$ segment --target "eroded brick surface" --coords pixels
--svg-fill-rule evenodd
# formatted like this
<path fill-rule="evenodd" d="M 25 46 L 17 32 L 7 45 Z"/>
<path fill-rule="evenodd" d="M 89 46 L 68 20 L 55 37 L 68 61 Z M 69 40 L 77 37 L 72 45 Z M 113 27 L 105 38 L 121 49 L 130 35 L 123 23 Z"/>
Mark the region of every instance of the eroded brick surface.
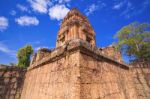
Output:
<path fill-rule="evenodd" d="M 2 66 L 1 64 L 0 69 L 0 99 L 20 99 L 21 94 L 22 90 L 23 83 L 24 79 L 25 70 L 24 69 L 16 68 L 18 67 L 14 67 Z"/>
<path fill-rule="evenodd" d="M 110 63 L 111 62 L 105 60 L 102 58 L 101 60 L 97 60 L 86 55 L 80 54 L 80 60 L 81 69 L 80 68 L 81 74 L 81 95 L 80 99 L 138 99 L 135 88 L 135 85 L 133 84 L 132 75 L 128 69 L 124 69 L 116 66 L 116 64 Z"/>
<path fill-rule="evenodd" d="M 79 53 L 77 51 L 77 53 L 69 55 L 58 60 L 57 61 L 46 64 L 38 68 L 31 70 L 27 72 L 25 82 L 23 91 L 21 99 L 79 99 L 80 97 L 80 81 L 78 77 L 80 77 L 79 60 L 78 55 L 79 57 Z"/>

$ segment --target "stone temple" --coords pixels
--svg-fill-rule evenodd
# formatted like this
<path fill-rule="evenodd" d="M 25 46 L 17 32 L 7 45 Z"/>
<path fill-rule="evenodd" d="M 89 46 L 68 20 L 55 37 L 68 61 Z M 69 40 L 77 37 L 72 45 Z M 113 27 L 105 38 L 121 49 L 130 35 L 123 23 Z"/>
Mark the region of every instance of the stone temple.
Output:
<path fill-rule="evenodd" d="M 134 68 L 122 62 L 121 53 L 115 50 L 114 46 L 109 46 L 105 48 L 98 48 L 96 45 L 96 40 L 95 38 L 96 34 L 93 29 L 87 18 L 76 9 L 74 8 L 67 14 L 62 23 L 58 32 L 56 44 L 56 49 L 47 49 L 45 48 L 39 49 L 37 53 L 33 55 L 31 63 L 26 72 L 25 75 L 19 75 L 20 79 L 22 77 L 21 84 L 16 84 L 15 90 L 7 88 L 11 90 L 5 91 L 5 95 L 1 91 L 0 96 L 5 97 L 2 99 L 150 99 L 150 70 L 146 67 L 141 70 L 139 67 Z M 14 73 L 14 77 L 16 78 L 18 77 Z M 11 94 L 12 91 L 15 91 L 14 94 Z M 8 72 L 13 72 L 12 70 Z M 10 77 L 10 75 L 7 76 Z"/>

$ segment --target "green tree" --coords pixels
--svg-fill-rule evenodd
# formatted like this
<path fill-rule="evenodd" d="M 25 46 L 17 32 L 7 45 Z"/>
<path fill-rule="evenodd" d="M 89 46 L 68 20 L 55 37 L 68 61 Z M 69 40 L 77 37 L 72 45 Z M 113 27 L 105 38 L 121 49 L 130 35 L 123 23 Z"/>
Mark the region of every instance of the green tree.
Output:
<path fill-rule="evenodd" d="M 141 23 L 141 24 L 137 22 L 135 22 L 130 24 L 126 26 L 125 26 L 119 30 L 115 36 L 116 37 L 118 38 L 118 42 L 115 44 L 118 46 L 116 46 L 118 50 L 119 50 L 124 54 L 130 57 L 130 59 L 132 62 L 139 61 L 149 61 L 150 59 L 150 30 L 149 32 L 150 28 L 150 24 L 148 23 Z"/>
<path fill-rule="evenodd" d="M 33 49 L 31 45 L 28 45 L 24 46 L 24 47 L 19 49 L 17 55 L 18 61 L 18 65 L 16 66 L 20 67 L 23 67 L 24 68 L 29 66 L 30 64 L 30 58 L 33 52 Z"/>

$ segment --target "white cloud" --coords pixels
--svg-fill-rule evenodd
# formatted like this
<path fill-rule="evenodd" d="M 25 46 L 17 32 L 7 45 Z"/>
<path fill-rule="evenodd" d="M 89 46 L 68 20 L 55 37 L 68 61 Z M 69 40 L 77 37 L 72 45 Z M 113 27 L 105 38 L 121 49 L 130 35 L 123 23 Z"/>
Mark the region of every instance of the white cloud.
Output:
<path fill-rule="evenodd" d="M 72 0 L 58 0 L 58 2 L 61 3 L 67 3 L 71 1 Z M 57 1 L 57 0 L 56 0 L 56 1 Z"/>
<path fill-rule="evenodd" d="M 2 16 L 0 16 L 0 31 L 2 31 L 6 29 L 7 29 L 7 28 L 9 24 L 8 23 L 8 19 Z"/>
<path fill-rule="evenodd" d="M 26 16 L 22 16 L 22 17 L 15 19 L 15 20 L 19 25 L 24 26 L 37 25 L 39 24 L 39 20 L 35 17 Z"/>
<path fill-rule="evenodd" d="M 95 4 L 93 4 L 89 6 L 86 12 L 86 14 L 87 16 L 94 12 L 94 11 L 98 9 L 98 6 Z"/>
<path fill-rule="evenodd" d="M 49 9 L 49 15 L 51 19 L 57 19 L 58 21 L 64 18 L 69 11 L 71 9 L 68 8 L 64 5 L 56 5 L 52 7 Z"/>
<path fill-rule="evenodd" d="M 27 7 L 20 4 L 17 4 L 17 9 L 18 7 L 21 11 L 28 12 L 28 8 Z"/>
<path fill-rule="evenodd" d="M 132 14 L 133 11 L 134 13 L 134 8 L 132 4 L 130 3 L 132 2 L 127 2 L 126 5 L 126 9 L 123 11 L 122 11 L 121 15 L 124 16 L 126 17 L 124 18 L 130 18 Z"/>
<path fill-rule="evenodd" d="M 32 7 L 34 11 L 36 11 L 40 13 L 47 13 L 48 12 L 47 8 L 48 10 L 48 6 L 52 5 L 50 1 L 48 0 L 28 0 L 31 5 L 31 7 Z"/>
<path fill-rule="evenodd" d="M 124 9 L 123 9 L 121 14 L 120 12 L 120 16 L 123 16 L 128 19 L 139 14 L 140 14 L 148 8 L 150 4 L 150 1 L 148 0 L 143 0 L 143 2 L 141 2 L 139 6 L 134 5 L 130 2 L 128 1 L 124 1 Z"/>
<path fill-rule="evenodd" d="M 122 7 L 123 7 L 124 3 L 125 2 L 121 2 L 113 6 L 113 9 L 118 10 Z"/>
<path fill-rule="evenodd" d="M 10 13 L 10 15 L 15 16 L 16 15 L 16 11 L 14 10 L 13 9 Z"/>
<path fill-rule="evenodd" d="M 101 9 L 107 6 L 106 5 L 104 2 L 98 1 L 97 3 L 91 4 L 91 5 L 86 8 L 88 9 L 85 9 L 85 14 L 88 16 L 94 12 L 99 9 Z"/>
<path fill-rule="evenodd" d="M 7 54 L 13 57 L 16 56 L 16 51 L 10 50 L 4 43 L 0 42 L 0 52 L 2 52 Z"/>
<path fill-rule="evenodd" d="M 5 53 L 9 53 L 10 51 L 4 44 L 0 42 L 0 51 Z"/>

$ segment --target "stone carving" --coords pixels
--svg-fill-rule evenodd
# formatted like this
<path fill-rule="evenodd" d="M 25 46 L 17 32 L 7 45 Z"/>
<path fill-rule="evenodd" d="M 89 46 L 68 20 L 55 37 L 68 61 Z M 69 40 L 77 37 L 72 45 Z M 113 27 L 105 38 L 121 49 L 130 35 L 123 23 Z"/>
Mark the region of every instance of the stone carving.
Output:
<path fill-rule="evenodd" d="M 57 41 L 56 43 L 56 47 L 62 46 L 64 43 L 69 41 L 73 39 L 79 39 L 86 40 L 93 46 L 95 46 L 95 33 L 93 29 L 87 19 L 84 17 L 83 16 L 77 9 L 72 9 L 67 15 L 64 19 L 61 25 L 61 27 L 58 33 Z M 66 30 L 66 27 L 68 27 L 70 28 L 67 28 L 67 32 Z M 62 39 L 63 38 L 65 39 Z"/>

